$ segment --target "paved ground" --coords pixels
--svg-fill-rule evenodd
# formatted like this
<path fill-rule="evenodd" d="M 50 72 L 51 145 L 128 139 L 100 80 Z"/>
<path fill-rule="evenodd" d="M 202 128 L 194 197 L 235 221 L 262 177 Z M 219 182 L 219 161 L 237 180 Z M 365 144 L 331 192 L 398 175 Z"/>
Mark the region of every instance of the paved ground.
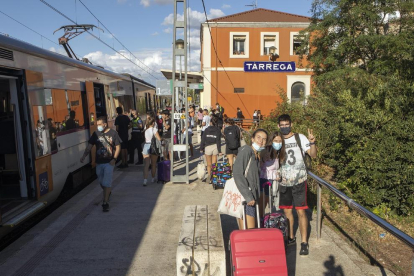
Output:
<path fill-rule="evenodd" d="M 142 186 L 142 167 L 134 166 L 121 171 L 117 170 L 114 175 L 114 188 L 110 203 L 110 213 L 103 213 L 100 205 L 102 196 L 100 187 L 94 182 L 0 253 L 0 275 L 37 275 L 41 276 L 58 275 L 176 275 L 176 250 L 184 207 L 188 205 L 208 205 L 216 209 L 223 190 L 214 191 L 211 186 L 196 180 L 195 168 L 198 160 L 194 159 L 191 164 L 192 171 L 190 174 L 191 184 L 150 184 L 146 187 Z M 317 243 L 314 233 L 314 220 L 311 220 L 310 256 L 305 258 L 298 257 L 299 247 L 288 248 L 287 255 L 288 259 L 289 275 L 391 275 L 384 271 L 368 265 L 360 259 L 356 253 L 332 231 L 324 227 L 322 240 Z M 229 233 L 237 227 L 234 219 L 226 216 L 222 216 L 224 238 L 227 245 Z"/>

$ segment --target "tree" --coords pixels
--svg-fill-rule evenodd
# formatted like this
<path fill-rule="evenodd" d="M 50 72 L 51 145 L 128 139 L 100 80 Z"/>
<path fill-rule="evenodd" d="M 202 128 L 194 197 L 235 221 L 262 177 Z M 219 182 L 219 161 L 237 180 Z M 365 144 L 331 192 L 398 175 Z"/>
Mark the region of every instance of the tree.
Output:
<path fill-rule="evenodd" d="M 318 144 L 320 161 L 334 168 L 338 182 L 349 190 L 359 202 L 369 207 L 374 207 L 384 204 L 395 212 L 401 215 L 411 215 L 414 207 L 414 78 L 414 1 L 392 0 L 384 1 L 352 0 L 314 0 L 312 7 L 313 19 L 309 27 L 302 34 L 305 41 L 300 50 L 303 58 L 308 58 L 310 68 L 314 70 L 314 79 L 313 96 L 309 98 L 305 116 L 309 119 L 304 123 L 312 125 L 319 137 Z"/>

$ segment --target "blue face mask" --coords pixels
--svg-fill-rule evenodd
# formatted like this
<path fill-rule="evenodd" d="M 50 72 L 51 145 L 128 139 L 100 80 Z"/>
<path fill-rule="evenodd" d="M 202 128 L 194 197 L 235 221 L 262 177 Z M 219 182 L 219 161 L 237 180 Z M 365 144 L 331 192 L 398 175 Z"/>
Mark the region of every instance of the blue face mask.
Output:
<path fill-rule="evenodd" d="M 258 144 L 257 145 L 254 141 L 252 145 L 254 149 L 258 152 L 259 152 L 265 149 L 265 147 L 260 147 Z"/>
<path fill-rule="evenodd" d="M 282 143 L 278 143 L 274 142 L 273 141 L 272 146 L 275 150 L 280 150 L 282 147 Z"/>
<path fill-rule="evenodd" d="M 105 128 L 103 126 L 99 126 L 97 127 L 98 131 L 102 132 Z"/>

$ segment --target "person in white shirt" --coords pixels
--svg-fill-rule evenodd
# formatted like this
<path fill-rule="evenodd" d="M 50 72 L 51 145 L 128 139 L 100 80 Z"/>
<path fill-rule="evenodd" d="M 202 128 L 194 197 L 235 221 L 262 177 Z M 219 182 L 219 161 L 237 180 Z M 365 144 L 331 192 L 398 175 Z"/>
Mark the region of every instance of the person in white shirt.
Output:
<path fill-rule="evenodd" d="M 204 113 L 203 119 L 201 133 L 201 138 L 203 135 L 203 133 L 208 126 L 209 128 L 211 117 L 210 119 L 209 113 L 207 109 L 204 109 L 203 115 Z"/>
<path fill-rule="evenodd" d="M 302 134 L 296 134 L 292 132 L 292 125 L 290 115 L 284 114 L 278 117 L 278 125 L 284 140 L 286 156 L 286 160 L 281 167 L 281 175 L 282 179 L 280 185 L 280 209 L 284 209 L 285 214 L 289 221 L 290 227 L 289 236 L 287 244 L 292 245 L 296 243 L 296 239 L 293 232 L 294 219 L 292 209 L 295 208 L 298 215 L 299 227 L 302 241 L 299 255 L 309 255 L 309 247 L 307 237 L 308 230 L 308 220 L 305 211 L 308 207 L 307 200 L 307 170 L 304 159 L 306 154 L 313 158 L 316 158 L 317 151 L 315 143 L 315 137 L 312 130 L 308 128 L 308 138 Z"/>

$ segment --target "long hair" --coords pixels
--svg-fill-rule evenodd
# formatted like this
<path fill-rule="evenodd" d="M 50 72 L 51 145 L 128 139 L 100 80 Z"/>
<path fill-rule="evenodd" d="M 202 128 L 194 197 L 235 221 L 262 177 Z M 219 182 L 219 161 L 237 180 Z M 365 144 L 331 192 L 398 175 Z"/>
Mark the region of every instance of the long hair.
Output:
<path fill-rule="evenodd" d="M 270 144 L 267 146 L 269 147 L 271 151 L 270 154 L 270 158 L 274 160 L 274 159 L 279 158 L 279 165 L 285 164 L 286 158 L 285 143 L 283 137 L 281 133 L 277 131 L 275 131 L 272 136 L 271 140 L 269 140 Z M 275 150 L 272 145 L 274 139 L 278 136 L 282 138 L 282 148 L 278 151 Z"/>
<path fill-rule="evenodd" d="M 146 129 L 148 129 L 154 125 L 155 121 L 153 117 L 149 117 L 146 122 Z"/>

